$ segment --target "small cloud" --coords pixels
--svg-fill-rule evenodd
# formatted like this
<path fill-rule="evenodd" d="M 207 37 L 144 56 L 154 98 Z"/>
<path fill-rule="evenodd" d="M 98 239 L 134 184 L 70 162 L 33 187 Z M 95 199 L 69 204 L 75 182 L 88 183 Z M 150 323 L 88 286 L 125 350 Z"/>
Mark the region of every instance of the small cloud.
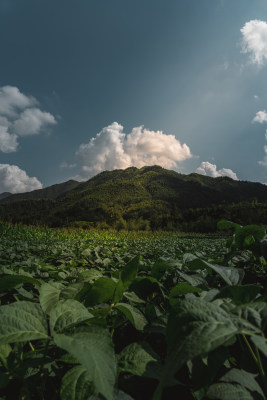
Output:
<path fill-rule="evenodd" d="M 41 183 L 36 177 L 29 177 L 24 170 L 20 169 L 17 165 L 4 164 L 0 164 L 0 193 L 4 192 L 19 193 L 26 192 L 38 189 L 41 189 L 43 185 Z"/>
<path fill-rule="evenodd" d="M 38 134 L 46 127 L 49 125 L 55 125 L 57 122 L 53 115 L 48 112 L 43 111 L 37 107 L 39 104 L 35 98 L 31 96 L 27 96 L 20 92 L 18 88 L 11 86 L 0 87 L 0 151 L 7 153 L 18 151 L 18 143 L 17 141 L 19 136 L 24 136 Z"/>
<path fill-rule="evenodd" d="M 241 30 L 240 30 L 243 36 L 242 45 L 242 53 L 249 53 L 251 61 L 254 64 L 262 65 L 267 58 L 267 24 L 265 21 L 257 20 L 251 20 L 244 25 Z"/>
<path fill-rule="evenodd" d="M 265 138 L 267 141 L 267 130 L 266 128 L 265 134 Z"/>
<path fill-rule="evenodd" d="M 256 101 L 257 99 L 258 101 L 259 97 L 258 95 L 254 95 L 253 97 Z"/>
<path fill-rule="evenodd" d="M 265 145 L 264 148 L 265 155 L 263 160 L 258 162 L 261 166 L 266 167 L 267 167 L 267 145 Z"/>
<path fill-rule="evenodd" d="M 63 162 L 60 164 L 60 168 L 63 169 L 67 168 L 70 169 L 74 168 L 78 165 L 76 163 L 72 164 L 69 164 L 65 162 Z"/>
<path fill-rule="evenodd" d="M 84 180 L 102 171 L 106 170 L 123 169 L 132 166 L 139 168 L 148 165 L 159 165 L 165 168 L 176 168 L 181 161 L 192 157 L 189 147 L 185 144 L 181 144 L 174 136 L 166 134 L 161 131 L 151 131 L 141 126 L 133 128 L 131 132 L 127 134 L 123 131 L 123 126 L 115 122 L 104 128 L 94 137 L 90 139 L 88 143 L 80 145 L 76 155 L 81 166 L 81 170 L 76 179 Z"/>
<path fill-rule="evenodd" d="M 257 122 L 263 124 L 261 123 L 267 122 L 267 114 L 266 110 L 262 110 L 264 111 L 259 111 L 257 112 L 255 117 L 253 118 L 252 122 Z"/>
<path fill-rule="evenodd" d="M 230 169 L 223 168 L 219 170 L 217 170 L 217 166 L 208 162 L 202 162 L 200 166 L 196 169 L 196 172 L 200 174 L 212 177 L 220 177 L 224 176 L 232 178 L 234 180 L 238 180 L 236 173 L 235 173 Z"/>

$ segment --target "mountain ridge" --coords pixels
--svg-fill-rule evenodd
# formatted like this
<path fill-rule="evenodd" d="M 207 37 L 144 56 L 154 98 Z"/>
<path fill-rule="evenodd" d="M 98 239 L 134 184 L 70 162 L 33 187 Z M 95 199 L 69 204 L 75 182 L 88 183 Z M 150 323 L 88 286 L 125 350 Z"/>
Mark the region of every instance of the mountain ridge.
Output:
<path fill-rule="evenodd" d="M 243 181 L 236 181 L 226 177 L 220 177 L 214 178 L 193 173 L 186 175 L 157 166 L 147 166 L 139 169 L 135 167 L 110 171 L 104 171 L 85 182 L 70 181 L 34 192 L 28 192 L 26 197 L 14 195 L 5 198 L 0 201 L 0 219 L 6 221 L 44 224 L 50 226 L 65 226 L 82 224 L 88 227 L 108 227 L 123 228 L 128 227 L 162 229 L 169 227 L 175 229 L 188 220 L 199 211 L 198 219 L 205 215 L 209 217 L 208 208 L 231 208 L 231 204 L 252 203 L 262 203 L 261 221 L 267 223 L 267 186 L 260 183 Z M 239 213 L 244 214 L 242 219 L 251 212 L 248 204 L 245 215 L 239 206 Z M 258 217 L 255 211 L 252 221 Z M 216 218 L 216 212 L 213 217 L 214 222 Z M 224 217 L 223 213 L 218 211 L 218 213 Z M 34 198 L 29 197 L 34 194 Z"/>

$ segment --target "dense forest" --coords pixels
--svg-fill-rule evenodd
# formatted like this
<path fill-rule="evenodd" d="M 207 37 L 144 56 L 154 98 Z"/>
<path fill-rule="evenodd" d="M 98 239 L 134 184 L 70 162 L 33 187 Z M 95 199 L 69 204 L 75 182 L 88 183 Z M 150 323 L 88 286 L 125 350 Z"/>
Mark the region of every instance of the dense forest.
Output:
<path fill-rule="evenodd" d="M 97 175 L 86 182 L 80 183 L 73 181 L 28 193 L 8 196 L 0 201 L 0 219 L 7 222 L 43 225 L 52 227 L 69 226 L 88 228 L 112 228 L 118 230 L 163 230 L 191 232 L 216 232 L 216 224 L 219 219 L 229 219 L 241 224 L 257 223 L 267 225 L 267 186 L 258 183 L 235 181 L 227 177 L 213 178 L 196 174 L 184 175 L 155 166 L 138 169 L 133 167 L 124 170 L 106 171 Z"/>

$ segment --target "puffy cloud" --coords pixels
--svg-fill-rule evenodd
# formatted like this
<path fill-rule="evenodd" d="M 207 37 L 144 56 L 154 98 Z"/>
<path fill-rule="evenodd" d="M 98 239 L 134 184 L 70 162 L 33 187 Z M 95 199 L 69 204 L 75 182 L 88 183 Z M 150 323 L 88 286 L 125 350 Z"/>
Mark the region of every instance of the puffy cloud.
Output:
<path fill-rule="evenodd" d="M 8 153 L 16 151 L 18 146 L 17 137 L 17 136 L 13 134 L 9 134 L 6 126 L 1 126 L 0 124 L 0 151 L 5 152 L 3 153 Z"/>
<path fill-rule="evenodd" d="M 151 131 L 143 128 L 142 126 L 133 128 L 131 132 L 127 134 L 123 131 L 123 126 L 115 122 L 104 128 L 93 138 L 86 144 L 82 144 L 76 153 L 77 158 L 82 166 L 82 170 L 76 179 L 86 179 L 104 170 L 123 169 L 132 166 L 140 168 L 146 165 L 152 165 L 156 164 L 166 168 L 176 168 L 181 161 L 192 157 L 189 147 L 185 144 L 181 144 L 174 136 L 165 134 L 161 131 Z"/>
<path fill-rule="evenodd" d="M 217 170 L 217 166 L 208 162 L 202 162 L 200 166 L 196 169 L 196 172 L 200 174 L 212 177 L 220 177 L 224 176 L 232 178 L 234 180 L 238 180 L 236 173 L 235 173 L 230 169 L 223 168 L 219 170 Z"/>
<path fill-rule="evenodd" d="M 9 117 L 13 117 L 16 116 L 18 111 L 26 108 L 34 106 L 38 104 L 38 102 L 35 98 L 31 96 L 27 96 L 20 92 L 17 87 L 9 86 L 0 87 L 0 115 L 5 115 Z"/>
<path fill-rule="evenodd" d="M 17 165 L 4 164 L 0 164 L 0 193 L 5 192 L 18 193 L 30 191 L 37 189 L 41 189 L 42 185 L 40 181 L 35 177 L 29 177 L 24 170 L 20 169 Z"/>
<path fill-rule="evenodd" d="M 261 123 L 267 122 L 267 113 L 264 109 L 263 111 L 259 111 L 257 112 L 255 117 L 253 118 L 252 122 L 257 122 L 263 124 Z"/>
<path fill-rule="evenodd" d="M 240 31 L 243 35 L 242 48 L 243 53 L 250 53 L 251 61 L 255 64 L 261 65 L 267 58 L 267 24 L 265 21 L 257 20 L 251 20 L 244 25 Z"/>
<path fill-rule="evenodd" d="M 16 151 L 18 147 L 18 143 L 17 140 L 19 136 L 31 135 L 40 133 L 45 126 L 57 124 L 53 115 L 37 108 L 38 102 L 34 97 L 27 96 L 20 92 L 18 88 L 10 86 L 0 87 L 0 151 L 7 153 Z"/>
<path fill-rule="evenodd" d="M 53 115 L 47 112 L 44 112 L 37 108 L 28 108 L 21 113 L 18 119 L 14 121 L 12 129 L 14 133 L 20 136 L 25 136 L 29 135 L 38 134 L 42 128 L 50 124 L 56 124 L 56 121 Z"/>
<path fill-rule="evenodd" d="M 258 162 L 259 164 L 265 167 L 267 167 L 267 145 L 265 145 L 264 148 L 265 155 L 263 160 Z"/>

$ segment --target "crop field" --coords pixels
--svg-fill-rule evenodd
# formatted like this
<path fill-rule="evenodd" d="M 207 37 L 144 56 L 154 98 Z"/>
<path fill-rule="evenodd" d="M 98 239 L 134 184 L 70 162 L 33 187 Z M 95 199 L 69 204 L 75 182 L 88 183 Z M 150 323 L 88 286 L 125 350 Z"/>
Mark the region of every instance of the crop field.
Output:
<path fill-rule="evenodd" d="M 227 221 L 221 221 L 218 227 L 232 232 L 232 236 L 179 235 L 174 233 L 156 233 L 77 231 L 57 230 L 0 224 L 0 400 L 102 400 L 169 400 L 182 399 L 261 400 L 267 397 L 266 361 L 267 349 L 266 235 L 264 229 L 254 225 L 242 227 Z"/>

